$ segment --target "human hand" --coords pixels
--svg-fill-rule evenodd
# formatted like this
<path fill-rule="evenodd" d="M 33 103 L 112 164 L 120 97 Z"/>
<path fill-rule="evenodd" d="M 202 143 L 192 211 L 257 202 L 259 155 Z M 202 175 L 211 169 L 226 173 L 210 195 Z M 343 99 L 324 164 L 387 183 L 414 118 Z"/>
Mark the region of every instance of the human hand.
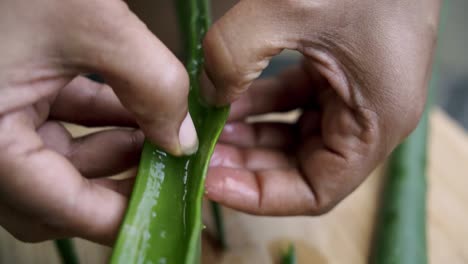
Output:
<path fill-rule="evenodd" d="M 242 0 L 211 27 L 204 40 L 207 73 L 214 85 L 205 87 L 204 94 L 209 102 L 220 105 L 233 102 L 231 115 L 214 155 L 206 183 L 207 197 L 230 207 L 254 214 L 273 215 L 315 215 L 327 212 L 360 185 L 367 176 L 416 126 L 424 107 L 427 86 L 431 75 L 431 64 L 437 29 L 440 4 L 439 0 L 371 1 L 335 1 L 309 0 L 288 1 Z M 297 50 L 304 55 L 304 64 L 273 78 L 254 81 L 268 64 L 269 59 L 285 49 Z M 302 114 L 295 124 L 245 122 L 246 117 L 266 113 L 287 111 L 301 108 Z"/>
<path fill-rule="evenodd" d="M 117 181 L 98 177 L 109 176 L 129 168 L 137 162 L 143 139 L 142 131 L 120 128 L 98 132 L 84 137 L 73 139 L 58 120 L 89 126 L 120 126 L 129 127 L 139 125 L 150 140 L 175 155 L 188 154 L 196 150 L 197 138 L 191 119 L 187 112 L 188 76 L 182 64 L 145 26 L 127 7 L 123 1 L 116 0 L 104 1 L 60 0 L 44 1 L 6 0 L 0 2 L 0 107 L 0 225 L 23 241 L 41 241 L 47 239 L 76 236 L 103 243 L 111 244 L 116 235 L 125 209 L 132 180 Z M 109 85 L 101 85 L 78 75 L 89 72 L 98 73 L 104 77 Z"/>

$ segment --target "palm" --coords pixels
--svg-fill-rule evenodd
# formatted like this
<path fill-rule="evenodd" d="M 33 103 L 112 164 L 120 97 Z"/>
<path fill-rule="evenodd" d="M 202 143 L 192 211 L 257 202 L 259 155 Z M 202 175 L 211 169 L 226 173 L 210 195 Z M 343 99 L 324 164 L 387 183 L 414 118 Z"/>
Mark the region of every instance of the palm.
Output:
<path fill-rule="evenodd" d="M 308 68 L 295 68 L 276 78 L 257 81 L 248 92 L 233 104 L 230 120 L 221 137 L 221 143 L 217 146 L 207 181 L 207 192 L 209 197 L 232 207 L 252 213 L 273 215 L 307 214 L 312 211 L 317 214 L 327 210 L 343 198 L 343 193 L 348 193 L 359 185 L 363 178 L 344 175 L 344 172 L 355 171 L 354 175 L 369 174 L 371 166 L 349 167 L 350 160 L 373 159 L 376 163 L 379 157 L 362 157 L 368 147 L 376 140 L 369 125 L 374 116 L 363 109 L 361 114 L 351 110 L 318 74 Z M 276 122 L 245 122 L 247 117 L 266 113 L 290 111 L 299 108 L 301 113 L 297 121 L 292 123 Z"/>

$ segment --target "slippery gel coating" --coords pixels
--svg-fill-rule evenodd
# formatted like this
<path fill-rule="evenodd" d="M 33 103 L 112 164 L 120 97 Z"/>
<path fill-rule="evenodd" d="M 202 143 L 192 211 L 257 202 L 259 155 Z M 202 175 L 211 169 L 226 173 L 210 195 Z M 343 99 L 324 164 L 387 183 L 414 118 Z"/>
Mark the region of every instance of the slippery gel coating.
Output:
<path fill-rule="evenodd" d="M 171 263 L 199 263 L 201 251 L 200 236 L 202 228 L 201 215 L 201 207 L 203 195 L 204 181 L 211 156 L 216 142 L 226 121 L 229 111 L 228 107 L 218 108 L 205 105 L 200 98 L 199 85 L 198 79 L 203 65 L 203 53 L 201 47 L 203 36 L 209 24 L 208 5 L 205 0 L 185 0 L 177 3 L 178 7 L 187 56 L 187 68 L 190 78 L 189 110 L 195 125 L 199 138 L 199 149 L 194 155 L 186 157 L 174 157 L 160 150 L 149 142 L 145 142 L 142 154 L 137 177 L 128 209 L 117 240 L 110 263 L 152 263 L 156 264 Z"/>

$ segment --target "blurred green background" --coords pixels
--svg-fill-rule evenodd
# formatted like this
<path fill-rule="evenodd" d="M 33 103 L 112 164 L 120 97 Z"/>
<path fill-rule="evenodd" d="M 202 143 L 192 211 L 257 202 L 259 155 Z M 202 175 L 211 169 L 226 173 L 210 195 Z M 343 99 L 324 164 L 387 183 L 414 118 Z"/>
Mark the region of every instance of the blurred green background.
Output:
<path fill-rule="evenodd" d="M 450 116 L 458 121 L 468 130 L 468 55 L 466 49 L 468 46 L 468 0 L 446 0 L 443 8 L 446 8 L 443 19 L 443 27 L 439 36 L 438 43 L 438 48 L 436 57 L 439 67 L 439 71 L 438 90 L 436 99 L 438 104 L 444 108 Z"/>

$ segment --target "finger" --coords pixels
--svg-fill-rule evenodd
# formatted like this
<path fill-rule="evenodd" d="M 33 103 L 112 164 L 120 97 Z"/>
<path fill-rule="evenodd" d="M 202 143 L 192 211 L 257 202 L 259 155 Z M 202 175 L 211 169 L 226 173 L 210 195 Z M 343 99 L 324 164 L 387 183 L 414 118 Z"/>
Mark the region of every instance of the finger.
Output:
<path fill-rule="evenodd" d="M 240 96 L 239 100 L 235 101 L 232 105 L 229 120 L 241 120 L 249 116 L 273 112 L 282 112 L 316 104 L 316 94 L 321 85 L 320 80 L 305 72 L 304 67 L 296 66 L 285 71 L 281 74 L 275 77 L 266 79 L 261 79 L 253 82 L 252 87 Z"/>
<path fill-rule="evenodd" d="M 314 211 L 314 207 L 316 203 L 315 198 L 307 183 L 296 169 L 272 170 L 268 170 L 254 171 L 242 168 L 215 167 L 210 169 L 207 175 L 205 186 L 206 192 L 206 196 L 210 199 L 232 208 L 256 215 L 273 215 L 277 216 L 286 215 L 300 215 L 309 214 Z"/>
<path fill-rule="evenodd" d="M 54 229 L 84 238 L 101 243 L 111 244 L 115 237 L 125 210 L 127 201 L 125 197 L 120 194 L 84 179 L 64 157 L 41 146 L 18 147 L 19 143 L 13 143 L 7 152 L 8 156 L 3 156 L 0 162 L 1 174 L 9 177 L 1 177 L 1 190 L 3 201 L 14 206 L 23 213 L 31 216 L 38 221 L 42 222 Z"/>
<path fill-rule="evenodd" d="M 232 122 L 226 124 L 220 137 L 220 142 L 246 148 L 251 147 L 275 148 L 282 149 L 292 149 L 296 146 L 298 138 L 298 133 L 295 125 L 280 123 L 254 123 Z"/>
<path fill-rule="evenodd" d="M 108 176 L 114 175 L 136 165 L 139 159 L 140 154 L 144 139 L 142 132 L 138 130 L 118 129 L 107 130 L 94 133 L 78 138 L 73 139 L 69 133 L 60 123 L 54 122 L 47 122 L 37 130 L 47 148 L 48 147 L 63 155 L 84 175 L 90 178 Z"/>
<path fill-rule="evenodd" d="M 382 144 L 382 134 L 376 126 L 377 118 L 374 113 L 368 112 L 365 118 L 357 114 L 350 108 L 335 94 L 328 97 L 323 109 L 321 128 L 321 133 L 305 135 L 298 153 L 300 168 L 305 178 L 315 193 L 317 201 L 317 210 L 322 213 L 331 209 L 360 185 L 377 165 L 388 155 L 388 148 Z"/>
<path fill-rule="evenodd" d="M 129 197 L 133 188 L 135 180 L 135 177 L 131 177 L 133 178 L 129 178 L 121 180 L 117 180 L 104 178 L 98 179 L 92 179 L 91 182 L 98 185 L 102 186 L 120 194 L 126 197 Z"/>
<path fill-rule="evenodd" d="M 15 210 L 7 206 L 0 204 L 0 225 L 13 236 L 17 239 L 23 242 L 27 242 L 31 243 L 54 239 L 67 236 L 66 234 L 53 229 L 48 227 L 42 223 L 30 216 L 24 215 L 19 213 Z"/>
<path fill-rule="evenodd" d="M 291 168 L 295 167 L 295 160 L 290 157 L 284 152 L 272 149 L 262 148 L 240 148 L 229 145 L 219 144 L 216 147 L 210 162 L 210 167 L 216 167 L 239 168 L 253 170 L 280 169 Z"/>
<path fill-rule="evenodd" d="M 127 109 L 125 109 L 113 91 L 108 85 L 95 82 L 87 78 L 79 76 L 74 79 L 59 92 L 52 105 L 50 111 L 50 118 L 58 120 L 88 126 L 136 126 L 136 122 L 134 118 Z"/>
<path fill-rule="evenodd" d="M 75 235 L 71 230 L 56 229 L 46 223 L 43 223 L 31 215 L 26 215 L 19 213 L 15 210 L 7 206 L 0 204 L 0 226 L 4 227 L 8 232 L 16 238 L 24 242 L 39 242 L 47 240 L 69 237 Z M 123 180 L 99 179 L 92 180 L 92 184 L 97 184 L 121 194 L 127 197 L 130 195 L 134 182 L 134 178 L 131 178 Z"/>
<path fill-rule="evenodd" d="M 376 132 L 365 124 L 363 125 L 343 102 L 335 100 L 326 104 L 324 111 L 324 121 L 321 130 L 322 134 L 317 134 L 314 126 L 307 128 L 306 120 L 302 121 L 304 128 L 301 137 L 302 143 L 299 147 L 297 167 L 277 168 L 263 164 L 262 169 L 254 169 L 247 166 L 229 166 L 228 162 L 222 163 L 223 159 L 228 161 L 237 160 L 248 160 L 253 163 L 254 158 L 236 157 L 244 153 L 239 152 L 235 154 L 226 151 L 222 152 L 216 149 L 214 157 L 218 155 L 223 158 L 218 158 L 219 166 L 211 166 L 206 183 L 207 196 L 211 199 L 240 210 L 255 214 L 282 215 L 308 214 L 315 215 L 327 212 L 354 190 L 369 175 L 371 171 L 386 154 L 384 150 L 375 143 Z"/>
<path fill-rule="evenodd" d="M 253 214 L 264 215 L 319 215 L 329 211 L 360 184 L 375 166 L 377 158 L 375 156 L 367 157 L 337 153 L 323 144 L 319 138 L 314 138 L 304 142 L 304 148 L 299 157 L 298 167 L 292 166 L 277 167 L 273 165 L 276 161 L 266 160 L 261 156 L 253 157 L 248 159 L 250 164 L 263 161 L 262 166 L 253 166 L 244 163 L 242 168 L 240 160 L 247 159 L 247 157 L 237 157 L 243 153 L 229 153 L 228 151 L 216 149 L 205 183 L 206 196 L 210 199 L 232 208 Z"/>
<path fill-rule="evenodd" d="M 303 30 L 296 25 L 303 25 L 304 21 L 297 21 L 297 18 L 311 17 L 313 5 L 303 5 L 286 1 L 272 1 L 251 0 L 239 2 L 212 26 L 206 35 L 203 44 L 205 55 L 205 68 L 216 89 L 209 87 L 204 87 L 204 95 L 208 101 L 217 105 L 224 105 L 234 101 L 248 88 L 251 82 L 259 76 L 262 71 L 268 64 L 270 59 L 285 49 L 296 49 L 301 51 L 302 45 L 301 41 L 305 34 L 299 33 Z M 308 25 L 308 29 L 314 32 L 315 24 Z"/>
<path fill-rule="evenodd" d="M 182 64 L 161 41 L 157 39 L 139 19 L 131 12 L 123 1 L 93 1 L 94 4 L 84 3 L 79 6 L 80 10 L 73 10 L 83 15 L 74 21 L 75 27 L 72 33 L 67 35 L 68 39 L 65 48 L 69 57 L 74 58 L 79 62 L 81 67 L 100 74 L 113 89 L 124 106 L 131 112 L 146 135 L 152 142 L 175 155 L 190 154 L 196 151 L 198 142 L 196 132 L 191 118 L 187 111 L 187 101 L 189 89 L 189 80 L 187 72 Z M 106 10 L 106 12 L 96 12 L 96 10 Z M 71 48 L 69 42 L 75 43 Z M 87 25 L 96 25 L 91 28 Z"/>

